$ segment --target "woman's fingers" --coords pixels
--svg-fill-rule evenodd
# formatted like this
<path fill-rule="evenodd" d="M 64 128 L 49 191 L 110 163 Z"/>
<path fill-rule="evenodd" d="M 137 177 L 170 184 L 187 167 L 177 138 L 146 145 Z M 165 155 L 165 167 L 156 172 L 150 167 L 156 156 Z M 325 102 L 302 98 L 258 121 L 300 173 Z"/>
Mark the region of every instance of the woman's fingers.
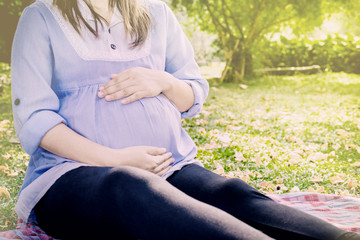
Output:
<path fill-rule="evenodd" d="M 157 167 L 153 170 L 154 173 L 160 176 L 167 172 L 171 167 L 171 164 L 175 161 L 174 158 L 170 158 L 168 159 L 163 162 Z"/>
<path fill-rule="evenodd" d="M 100 98 L 104 98 L 108 101 L 119 100 L 117 99 L 126 98 L 121 102 L 124 104 L 130 103 L 145 97 L 152 97 L 156 96 L 162 92 L 164 88 L 163 73 L 162 71 L 152 70 L 144 68 L 139 67 L 135 67 L 126 70 L 118 74 L 111 74 L 111 80 L 109 81 L 99 88 L 98 97 Z"/>
<path fill-rule="evenodd" d="M 145 97 L 147 97 L 146 92 L 147 91 L 139 91 L 135 92 L 131 95 L 122 100 L 122 103 L 125 104 L 126 104 L 136 101 Z"/>
<path fill-rule="evenodd" d="M 147 147 L 146 153 L 154 156 L 161 155 L 166 153 L 166 148 L 152 147 Z"/>
<path fill-rule="evenodd" d="M 107 101 L 111 101 L 121 99 L 126 97 L 128 98 L 135 95 L 136 96 L 141 95 L 141 91 L 139 91 L 139 87 L 137 86 L 129 86 L 131 87 L 123 88 L 111 94 L 107 94 L 105 97 L 106 102 Z"/>
<path fill-rule="evenodd" d="M 161 171 L 162 172 L 157 173 L 158 176 L 162 176 L 163 175 L 170 170 L 171 166 L 168 166 L 168 167 Z"/>
<path fill-rule="evenodd" d="M 116 93 L 121 92 L 127 96 L 131 94 L 135 91 L 136 86 L 137 86 L 135 82 L 131 81 L 119 81 L 111 80 L 106 84 L 102 86 L 99 88 L 98 97 L 102 98 L 110 95 L 110 96 Z M 112 83 L 108 85 L 107 86 L 108 83 Z"/>
<path fill-rule="evenodd" d="M 162 155 L 153 156 L 154 161 L 159 165 L 160 165 L 164 162 L 171 158 L 172 157 L 172 153 L 170 152 L 166 152 L 168 153 L 160 154 Z"/>
<path fill-rule="evenodd" d="M 151 157 L 155 164 L 156 164 L 152 171 L 153 173 L 157 174 L 167 168 L 170 164 L 174 162 L 174 160 L 172 157 L 172 153 L 170 152 L 168 152 L 163 154 L 154 156 Z"/>
<path fill-rule="evenodd" d="M 127 80 L 129 80 L 130 76 L 124 75 L 120 75 L 120 74 L 118 75 L 111 75 L 111 80 L 107 82 L 101 86 L 100 86 L 99 90 L 102 91 L 107 91 L 112 87 Z"/>

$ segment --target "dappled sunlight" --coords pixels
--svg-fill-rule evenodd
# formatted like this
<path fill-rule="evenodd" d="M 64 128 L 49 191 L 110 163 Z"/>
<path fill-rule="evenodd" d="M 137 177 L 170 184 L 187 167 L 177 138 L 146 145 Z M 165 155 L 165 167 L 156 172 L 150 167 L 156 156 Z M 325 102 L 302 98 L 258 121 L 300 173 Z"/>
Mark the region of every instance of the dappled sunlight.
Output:
<path fill-rule="evenodd" d="M 225 176 L 232 177 L 239 177 L 255 187 L 266 193 L 283 193 L 295 191 L 304 191 L 326 193 L 333 193 L 349 196 L 360 196 L 360 101 L 357 96 L 345 93 L 353 91 L 345 84 L 339 83 L 337 79 L 341 78 L 352 83 L 359 83 L 360 77 L 348 74 L 329 74 L 309 76 L 271 77 L 249 81 L 247 89 L 235 88 L 233 84 L 214 86 L 204 109 L 198 117 L 191 120 L 184 120 L 184 125 L 193 137 L 199 148 L 198 158 L 203 161 L 206 166 Z M 336 83 L 336 87 L 329 87 L 323 92 L 323 85 L 329 78 Z"/>

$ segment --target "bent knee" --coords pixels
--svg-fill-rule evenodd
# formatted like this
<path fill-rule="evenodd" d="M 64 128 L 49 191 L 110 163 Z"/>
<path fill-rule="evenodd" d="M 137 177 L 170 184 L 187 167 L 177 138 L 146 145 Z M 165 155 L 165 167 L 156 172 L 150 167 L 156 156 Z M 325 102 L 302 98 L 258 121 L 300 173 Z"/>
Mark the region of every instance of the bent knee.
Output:
<path fill-rule="evenodd" d="M 114 167 L 109 169 L 109 170 L 102 180 L 102 184 L 110 186 L 114 185 L 119 186 L 130 185 L 133 183 L 141 183 L 141 182 L 145 183 L 149 181 L 153 178 L 157 176 L 145 170 L 139 168 L 128 166 L 122 166 L 120 167 Z"/>
<path fill-rule="evenodd" d="M 102 191 L 107 195 L 109 194 L 113 196 L 116 194 L 125 194 L 129 196 L 134 193 L 146 191 L 150 191 L 150 189 L 154 184 L 154 182 L 159 181 L 160 177 L 145 170 L 133 167 L 127 166 L 118 167 L 110 168 L 106 175 L 101 179 L 99 185 Z"/>
<path fill-rule="evenodd" d="M 254 198 L 269 199 L 269 198 L 264 195 L 254 188 L 245 182 L 237 178 L 229 178 L 231 179 L 226 179 L 220 186 L 219 190 L 221 193 L 231 197 L 234 197 L 242 199 Z"/>

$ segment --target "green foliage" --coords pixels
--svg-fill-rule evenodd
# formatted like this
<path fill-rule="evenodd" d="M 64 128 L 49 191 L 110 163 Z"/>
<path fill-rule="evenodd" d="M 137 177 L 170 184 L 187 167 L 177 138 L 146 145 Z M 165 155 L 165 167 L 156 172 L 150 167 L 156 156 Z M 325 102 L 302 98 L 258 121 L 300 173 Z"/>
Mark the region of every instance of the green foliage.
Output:
<path fill-rule="evenodd" d="M 281 26 L 292 26 L 295 32 L 302 33 L 313 29 L 313 27 L 321 24 L 324 16 L 321 7 L 322 1 L 300 0 L 301 1 L 281 0 L 269 1 L 265 0 L 247 1 L 239 0 L 172 0 L 173 6 L 181 5 L 185 7 L 189 16 L 197 19 L 202 30 L 212 33 L 216 33 L 219 38 L 219 42 L 224 53 L 227 64 L 223 73 L 222 80 L 229 81 L 234 81 L 241 80 L 245 74 L 251 72 L 252 67 L 247 68 L 245 64 L 251 65 L 251 61 L 253 52 L 268 33 L 273 33 L 281 31 Z"/>
<path fill-rule="evenodd" d="M 184 125 L 196 142 L 199 148 L 199 157 L 207 167 L 229 177 L 240 177 L 251 185 L 265 192 L 276 192 L 281 193 L 288 192 L 297 188 L 303 191 L 316 191 L 324 193 L 349 194 L 360 196 L 360 170 L 359 166 L 360 148 L 360 130 L 359 119 L 360 115 L 358 94 L 360 90 L 360 79 L 357 75 L 337 74 L 320 74 L 320 75 L 285 77 L 265 77 L 250 82 L 246 90 L 240 90 L 233 84 L 222 84 L 211 88 L 212 92 L 199 118 L 187 119 Z"/>
<path fill-rule="evenodd" d="M 323 70 L 330 70 L 336 72 L 344 71 L 344 72 L 360 74 L 360 39 L 349 34 L 345 37 L 341 37 L 338 35 L 329 35 L 327 39 L 323 40 L 311 40 L 307 38 L 297 39 L 287 39 L 282 36 L 280 42 L 267 42 L 262 49 L 261 54 L 261 62 L 267 67 L 290 67 L 320 65 Z"/>
<path fill-rule="evenodd" d="M 13 124 L 11 98 L 10 73 L 10 68 L 8 64 L 0 63 L 0 231 L 7 229 L 14 229 L 16 225 L 16 215 L 14 211 L 14 207 L 16 202 L 16 197 L 20 189 L 29 157 L 22 149 L 16 140 Z M 5 191 L 9 193 L 10 197 L 6 196 Z"/>

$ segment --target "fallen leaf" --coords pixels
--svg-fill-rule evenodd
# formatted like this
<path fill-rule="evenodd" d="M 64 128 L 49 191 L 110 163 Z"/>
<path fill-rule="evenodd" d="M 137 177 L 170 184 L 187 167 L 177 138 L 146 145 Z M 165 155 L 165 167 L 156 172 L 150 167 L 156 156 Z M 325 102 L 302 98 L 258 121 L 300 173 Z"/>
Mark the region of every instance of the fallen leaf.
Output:
<path fill-rule="evenodd" d="M 350 136 L 354 134 L 350 133 L 343 129 L 337 129 L 336 128 L 335 133 L 344 139 L 346 139 L 350 137 Z"/>
<path fill-rule="evenodd" d="M 199 126 L 207 125 L 208 123 L 209 122 L 205 119 L 198 119 L 195 124 Z"/>
<path fill-rule="evenodd" d="M 11 198 L 10 194 L 7 189 L 6 187 L 0 187 L 0 197 L 5 197 L 3 196 L 10 198 Z"/>
<path fill-rule="evenodd" d="M 312 187 L 310 187 L 307 191 L 307 192 L 316 193 L 316 190 Z"/>
<path fill-rule="evenodd" d="M 0 131 L 5 129 L 8 125 L 9 123 L 10 125 L 10 121 L 8 120 L 4 120 L 0 122 Z"/>
<path fill-rule="evenodd" d="M 204 117 L 208 117 L 210 114 L 210 112 L 209 112 L 204 109 L 202 109 L 201 112 L 202 113 Z"/>
<path fill-rule="evenodd" d="M 324 192 L 325 188 L 322 186 L 321 186 L 317 188 L 316 191 L 317 193 L 321 193 Z"/>
<path fill-rule="evenodd" d="M 223 135 L 219 135 L 218 138 L 222 143 L 230 143 L 232 141 L 230 137 L 228 135 L 222 134 Z"/>
<path fill-rule="evenodd" d="M 9 160 L 11 157 L 12 156 L 8 153 L 7 153 L 4 155 L 1 156 L 6 160 Z"/>
<path fill-rule="evenodd" d="M 249 175 L 245 175 L 240 178 L 240 179 L 248 183 L 250 180 L 250 176 Z"/>
<path fill-rule="evenodd" d="M 341 145 L 337 143 L 332 146 L 335 150 L 338 150 L 341 146 Z"/>
<path fill-rule="evenodd" d="M 216 87 L 211 87 L 211 90 L 215 92 L 219 91 L 220 90 Z"/>
<path fill-rule="evenodd" d="M 348 190 L 343 190 L 345 191 L 340 191 L 338 194 L 342 196 L 348 197 L 352 196 Z"/>
<path fill-rule="evenodd" d="M 256 172 L 251 173 L 251 176 L 254 177 L 258 178 L 262 178 L 264 176 L 262 174 L 256 171 Z"/>
<path fill-rule="evenodd" d="M 300 192 L 300 191 L 299 187 L 296 186 L 294 187 L 289 191 L 292 192 Z"/>
<path fill-rule="evenodd" d="M 339 174 L 335 176 L 330 177 L 329 179 L 332 184 L 338 184 L 344 182 L 345 178 L 346 178 L 346 174 L 342 173 L 340 174 Z"/>
<path fill-rule="evenodd" d="M 255 162 L 257 167 L 261 166 L 262 164 L 262 159 L 258 154 L 255 158 Z"/>
<path fill-rule="evenodd" d="M 227 120 L 222 118 L 223 119 L 218 119 L 214 120 L 214 124 L 225 125 L 229 123 Z"/>
<path fill-rule="evenodd" d="M 8 169 L 8 167 L 6 166 L 2 166 L 1 164 L 0 169 L 0 171 L 3 171 Z"/>
<path fill-rule="evenodd" d="M 225 171 L 223 167 L 222 164 L 221 164 L 217 162 L 215 162 L 215 167 L 216 169 L 212 171 L 215 173 L 220 174 L 218 175 L 222 175 L 226 172 Z"/>
<path fill-rule="evenodd" d="M 243 121 L 239 120 L 233 120 L 232 123 L 234 125 L 238 125 Z"/>
<path fill-rule="evenodd" d="M 221 145 L 216 143 L 212 141 L 208 144 L 205 144 L 204 149 L 212 150 L 213 149 L 221 148 Z"/>
<path fill-rule="evenodd" d="M 289 161 L 290 165 L 295 165 L 301 162 L 301 157 L 298 153 L 294 152 L 290 152 L 289 155 L 289 159 L 290 157 Z"/>
<path fill-rule="evenodd" d="M 201 134 L 205 134 L 206 132 L 205 128 L 199 128 L 198 133 Z"/>
<path fill-rule="evenodd" d="M 301 139 L 294 136 L 289 136 L 289 135 L 285 137 L 285 140 L 289 142 L 301 144 L 303 144 L 303 140 L 301 140 Z"/>
<path fill-rule="evenodd" d="M 20 144 L 20 143 L 19 139 L 15 137 L 11 137 L 9 141 L 10 143 L 15 144 Z"/>
<path fill-rule="evenodd" d="M 325 143 L 321 145 L 321 149 L 322 151 L 326 151 L 328 148 L 329 144 L 327 143 Z"/>
<path fill-rule="evenodd" d="M 315 153 L 311 153 L 308 157 L 308 159 L 307 157 L 308 161 L 315 162 L 323 160 L 326 160 L 327 159 L 328 155 L 321 152 L 317 152 Z"/>
<path fill-rule="evenodd" d="M 247 89 L 249 87 L 247 85 L 243 84 L 239 84 L 239 87 L 242 89 Z"/>
<path fill-rule="evenodd" d="M 278 191 L 283 192 L 283 191 L 287 191 L 289 189 L 283 184 L 277 184 L 275 188 L 277 192 Z"/>
<path fill-rule="evenodd" d="M 360 184 L 357 183 L 356 180 L 352 179 L 350 179 L 348 183 L 348 188 L 351 188 L 349 189 L 354 188 L 358 188 L 356 187 L 360 186 Z"/>
<path fill-rule="evenodd" d="M 345 149 L 348 150 L 353 150 L 351 149 L 358 151 L 356 152 L 360 153 L 360 147 L 356 145 L 352 144 L 347 144 L 349 145 L 345 145 Z"/>
<path fill-rule="evenodd" d="M 310 181 L 316 183 L 318 183 L 323 182 L 323 178 L 320 176 L 316 176 L 309 180 Z"/>
<path fill-rule="evenodd" d="M 328 157 L 335 157 L 336 155 L 335 151 L 331 151 L 328 155 Z"/>
<path fill-rule="evenodd" d="M 241 152 L 237 151 L 236 150 L 234 157 L 235 155 L 235 159 L 236 161 L 247 162 L 247 160 L 243 155 Z"/>
<path fill-rule="evenodd" d="M 356 162 L 350 165 L 353 167 L 359 167 L 360 169 L 360 162 Z"/>
<path fill-rule="evenodd" d="M 276 190 L 276 186 L 272 183 L 269 183 L 268 187 L 267 185 L 267 189 L 270 189 L 275 191 Z"/>
<path fill-rule="evenodd" d="M 18 172 L 15 171 L 11 169 L 11 170 L 6 172 L 6 176 L 10 177 L 14 177 L 18 176 Z"/>
<path fill-rule="evenodd" d="M 236 118 L 233 112 L 229 112 L 229 111 L 224 114 L 227 116 L 232 120 L 234 120 Z"/>
<path fill-rule="evenodd" d="M 282 184 L 283 183 L 283 179 L 274 179 L 274 182 L 275 180 L 277 184 Z"/>
<path fill-rule="evenodd" d="M 270 184 L 269 182 L 265 181 L 260 183 L 260 187 L 265 188 Z"/>

